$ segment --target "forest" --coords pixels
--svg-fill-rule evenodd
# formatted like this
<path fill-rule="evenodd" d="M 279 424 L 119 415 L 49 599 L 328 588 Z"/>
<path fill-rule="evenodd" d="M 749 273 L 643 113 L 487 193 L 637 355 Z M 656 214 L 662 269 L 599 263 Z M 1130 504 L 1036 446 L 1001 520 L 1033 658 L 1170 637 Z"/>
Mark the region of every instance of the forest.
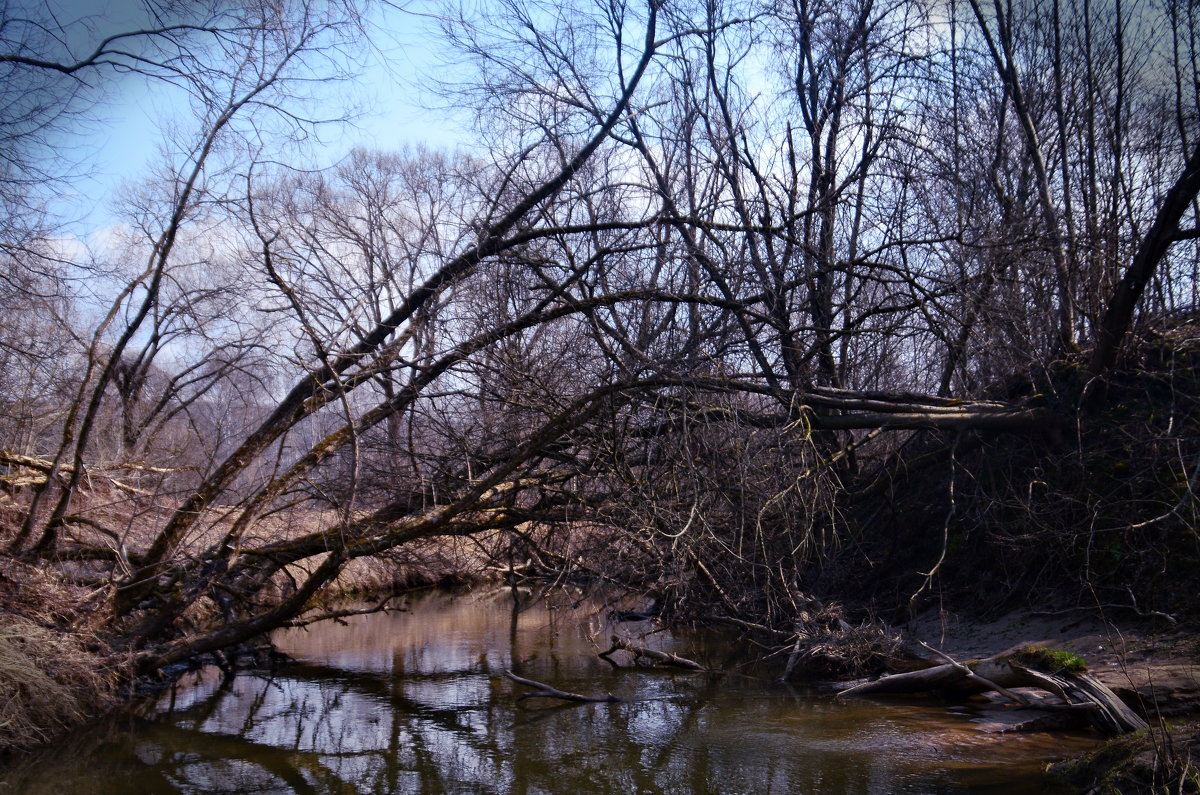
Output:
<path fill-rule="evenodd" d="M 934 604 L 997 614 L 1012 607 L 1105 608 L 1115 615 L 1195 624 L 1200 552 L 1200 7 L 1188 0 L 494 0 L 476 5 L 389 6 L 426 35 L 445 67 L 420 79 L 469 120 L 468 143 L 451 149 L 403 139 L 383 151 L 356 148 L 315 169 L 309 151 L 353 119 L 328 98 L 356 79 L 355 54 L 379 45 L 374 7 L 347 0 L 143 0 L 128 27 L 30 2 L 0 8 L 0 623 L 35 628 L 46 643 L 141 678 L 255 642 L 270 630 L 347 612 L 334 597 L 370 577 L 377 596 L 408 579 L 496 576 L 604 584 L 646 596 L 664 616 L 736 624 L 782 638 L 819 603 L 897 623 Z M 60 197 L 83 189 L 79 142 L 103 125 L 106 97 L 131 83 L 166 92 L 188 112 L 172 124 L 153 168 L 104 201 L 118 223 L 86 229 L 57 210 Z"/>

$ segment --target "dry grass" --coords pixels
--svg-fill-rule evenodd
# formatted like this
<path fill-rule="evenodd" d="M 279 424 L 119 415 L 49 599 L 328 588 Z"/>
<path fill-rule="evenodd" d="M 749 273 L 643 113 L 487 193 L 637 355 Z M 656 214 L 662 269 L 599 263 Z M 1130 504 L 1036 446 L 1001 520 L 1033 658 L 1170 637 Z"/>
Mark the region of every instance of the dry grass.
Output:
<path fill-rule="evenodd" d="M 0 692 L 5 695 L 0 701 L 0 750 L 23 748 L 47 741 L 59 733 L 76 725 L 109 703 L 115 690 L 115 674 L 101 655 L 89 649 L 78 635 L 51 630 L 26 621 L 17 620 L 0 626 Z"/>
<path fill-rule="evenodd" d="M 37 745 L 74 726 L 113 701 L 119 673 L 113 657 L 96 638 L 95 627 L 100 601 L 97 594 L 63 580 L 51 570 L 0 556 L 0 752 Z"/>
<path fill-rule="evenodd" d="M 37 565 L 0 555 L 0 624 L 15 619 L 20 619 L 49 628 L 66 628 L 72 626 L 86 626 L 94 619 L 98 604 L 102 602 L 102 593 L 69 582 L 52 567 Z"/>
<path fill-rule="evenodd" d="M 412 542 L 378 557 L 362 558 L 351 561 L 328 590 L 339 597 L 348 595 L 367 596 L 433 585 L 464 585 L 486 580 L 496 574 L 487 570 L 488 560 L 475 540 L 461 537 L 438 537 Z"/>

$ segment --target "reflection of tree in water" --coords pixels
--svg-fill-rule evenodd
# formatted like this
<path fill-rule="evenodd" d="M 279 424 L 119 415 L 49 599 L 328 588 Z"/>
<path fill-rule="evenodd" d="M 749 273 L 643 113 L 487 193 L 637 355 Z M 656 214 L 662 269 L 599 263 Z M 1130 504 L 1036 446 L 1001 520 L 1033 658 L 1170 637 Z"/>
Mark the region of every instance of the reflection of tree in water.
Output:
<path fill-rule="evenodd" d="M 420 676 L 353 672 L 326 665 L 298 664 L 275 680 L 244 676 L 213 690 L 209 696 L 173 713 L 162 723 L 144 723 L 136 755 L 149 790 L 176 792 L 405 792 L 446 792 L 465 787 L 473 791 L 567 790 L 661 792 L 679 790 L 705 791 L 713 785 L 707 765 L 690 753 L 674 753 L 684 746 L 672 735 L 692 729 L 716 682 L 689 696 L 595 707 L 514 711 L 506 690 L 479 703 L 441 704 L 437 694 L 455 690 L 463 678 L 478 679 L 499 673 Z"/>
<path fill-rule="evenodd" d="M 449 604 L 434 602 L 393 619 L 374 617 L 356 642 L 369 638 L 364 655 L 358 645 L 327 663 L 297 662 L 272 677 L 247 673 L 228 680 L 209 674 L 191 678 L 158 702 L 154 717 L 116 717 L 70 739 L 71 746 L 29 757 L 18 771 L 0 773 L 10 792 L 40 793 L 379 792 L 759 792 L 882 793 L 896 791 L 902 781 L 922 792 L 981 792 L 979 780 L 964 788 L 964 772 L 946 773 L 956 760 L 945 738 L 914 747 L 913 737 L 931 738 L 930 726 L 900 707 L 830 704 L 736 674 L 720 676 L 612 669 L 595 658 L 588 636 L 614 632 L 610 625 L 584 627 L 582 613 L 531 606 L 514 616 L 507 603 L 480 604 L 463 614 L 465 600 Z M 618 693 L 625 703 L 519 708 L 501 672 L 507 668 L 575 691 Z M 699 655 L 696 646 L 677 647 L 715 667 L 735 670 L 733 645 L 725 637 Z M 310 640 L 319 644 L 347 638 L 340 628 Z M 672 648 L 673 639 L 660 633 L 639 640 Z M 462 618 L 458 639 L 440 620 Z M 418 635 L 437 626 L 440 640 Z M 1015 787 L 1011 769 L 1003 781 Z"/>

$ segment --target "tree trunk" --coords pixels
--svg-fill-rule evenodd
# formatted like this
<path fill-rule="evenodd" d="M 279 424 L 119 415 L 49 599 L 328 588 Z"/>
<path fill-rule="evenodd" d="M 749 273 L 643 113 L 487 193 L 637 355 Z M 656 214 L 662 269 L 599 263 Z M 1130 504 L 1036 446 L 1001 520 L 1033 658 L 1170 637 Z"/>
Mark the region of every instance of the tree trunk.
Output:
<path fill-rule="evenodd" d="M 1121 344 L 1129 328 L 1139 300 L 1171 244 L 1180 238 L 1178 223 L 1200 193 L 1200 142 L 1198 142 L 1181 175 L 1163 199 L 1153 223 L 1143 238 L 1132 262 L 1109 300 L 1105 314 L 1097 331 L 1096 344 L 1089 367 L 1093 376 L 1101 376 L 1114 366 L 1117 360 Z"/>

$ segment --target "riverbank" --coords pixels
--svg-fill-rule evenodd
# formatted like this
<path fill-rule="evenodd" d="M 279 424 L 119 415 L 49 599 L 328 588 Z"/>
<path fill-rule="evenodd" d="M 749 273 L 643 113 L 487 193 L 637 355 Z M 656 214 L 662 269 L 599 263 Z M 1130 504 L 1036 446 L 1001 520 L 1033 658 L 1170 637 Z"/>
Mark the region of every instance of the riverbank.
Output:
<path fill-rule="evenodd" d="M 154 682 L 138 679 L 130 654 L 107 644 L 104 626 L 108 616 L 109 585 L 66 576 L 61 567 L 40 565 L 0 555 L 0 717 L 0 758 L 51 742 L 98 715 L 165 684 L 188 665 L 161 674 Z M 487 569 L 478 546 L 458 537 L 410 545 L 402 558 L 361 559 L 346 567 L 332 587 L 311 604 L 313 615 L 352 600 L 380 602 L 390 596 L 422 588 L 478 585 L 499 579 L 501 573 Z M 225 662 L 235 667 L 257 663 L 255 649 L 230 649 L 206 656 L 197 663 Z M 189 616 L 194 620 L 220 620 L 214 616 Z"/>
<path fill-rule="evenodd" d="M 1133 620 L 1073 611 L 1016 612 L 990 622 L 971 621 L 943 612 L 928 612 L 909 628 L 913 636 L 960 659 L 985 657 L 1027 641 L 1077 654 L 1086 661 L 1090 672 L 1148 721 L 1149 729 L 1113 739 L 1092 753 L 1051 765 L 1050 771 L 1082 793 L 1101 795 L 1150 792 L 1173 793 L 1200 793 L 1200 635 L 1192 628 L 1182 628 L 1158 616 Z M 986 716 L 980 719 L 984 730 L 1005 731 L 1004 717 L 1000 709 L 990 728 Z"/>
<path fill-rule="evenodd" d="M 1200 714 L 1200 635 L 1194 630 L 1157 619 L 1131 619 L 1073 610 L 1069 611 L 1017 611 L 991 621 L 978 621 L 945 612 L 927 612 L 907 628 L 913 637 L 959 659 L 983 658 L 1026 642 L 1075 653 L 1085 660 L 1090 672 L 1148 720 Z"/>
<path fill-rule="evenodd" d="M 1200 793 L 1200 720 L 1166 721 L 1148 731 L 1112 740 L 1096 751 L 1079 758 L 1071 759 L 1052 765 L 1048 771 L 1088 795 L 1123 795 L 1135 793 Z"/>
<path fill-rule="evenodd" d="M 1043 773 L 1045 763 L 1095 747 L 1095 735 L 1079 731 L 1014 735 L 981 734 L 960 710 L 937 699 L 846 699 L 774 680 L 781 660 L 753 663 L 755 647 L 735 631 L 652 621 L 620 621 L 617 602 L 572 588 L 550 590 L 546 598 L 513 603 L 511 588 L 427 590 L 397 599 L 396 610 L 276 633 L 277 647 L 295 660 L 273 671 L 250 670 L 232 679 L 211 668 L 188 675 L 128 717 L 108 719 L 21 758 L 0 776 L 0 792 L 107 794 L 212 792 L 215 781 L 226 791 L 322 791 L 661 792 L 714 793 L 810 792 L 822 795 L 885 795 L 901 791 L 948 795 L 1015 792 L 1064 795 Z M 636 666 L 626 652 L 616 655 L 617 668 L 597 656 L 614 633 L 640 645 L 698 660 L 708 671 Z M 504 675 L 505 670 L 570 692 L 616 696 L 618 702 L 568 706 L 528 700 Z"/>
<path fill-rule="evenodd" d="M 1195 719 L 1200 713 L 1200 634 L 1160 617 L 1104 615 L 1078 610 L 1015 612 L 987 622 L 944 611 L 926 613 L 907 626 L 893 629 L 912 641 L 920 641 L 961 661 L 990 655 L 1022 642 L 1035 642 L 1081 655 L 1098 678 L 1149 720 L 1152 729 L 1143 739 L 1125 740 L 1115 747 L 1139 749 L 1132 753 L 1099 755 L 1093 768 L 1070 768 L 1071 780 L 1145 780 L 1144 770 L 1183 770 L 1195 746 L 1186 731 L 1168 721 Z M 5 691 L 20 692 L 21 721 L 7 721 L 0 742 L 11 751 L 51 741 L 81 721 L 120 702 L 130 690 L 131 672 L 122 655 L 104 646 L 98 628 L 105 592 L 54 576 L 53 570 L 5 558 L 0 566 L 0 603 L 4 604 L 2 625 L 18 640 L 7 647 L 20 649 L 24 659 L 0 672 Z M 411 549 L 408 558 L 365 561 L 348 570 L 318 607 L 335 608 L 338 600 L 350 597 L 371 601 L 411 588 L 496 581 L 513 574 L 495 567 L 473 541 L 451 539 Z M 1125 759 L 1130 772 L 1113 772 L 1112 759 Z M 978 715 L 979 731 L 988 732 L 983 715 Z M 631 601 L 632 610 L 646 607 Z M 786 657 L 775 658 L 781 669 Z"/>
<path fill-rule="evenodd" d="M 95 595 L 45 569 L 0 556 L 0 695 L 0 754 L 49 742 L 96 714 L 119 702 L 119 683 L 126 678 L 124 661 L 103 643 L 97 631 Z"/>

